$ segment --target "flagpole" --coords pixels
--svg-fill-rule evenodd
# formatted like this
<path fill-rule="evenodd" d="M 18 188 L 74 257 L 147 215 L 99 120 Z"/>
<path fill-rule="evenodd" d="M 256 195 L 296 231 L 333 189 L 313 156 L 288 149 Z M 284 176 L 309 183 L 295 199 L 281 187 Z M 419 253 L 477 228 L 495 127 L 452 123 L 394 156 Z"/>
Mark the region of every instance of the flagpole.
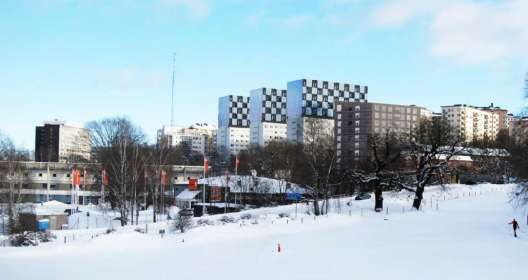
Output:
<path fill-rule="evenodd" d="M 203 176 L 204 180 L 203 183 L 202 200 L 202 216 L 205 216 L 206 211 L 205 198 L 205 193 L 206 189 L 205 185 L 206 177 L 206 167 L 208 164 L 207 160 L 204 156 Z"/>
<path fill-rule="evenodd" d="M 239 187 L 238 186 L 238 179 L 239 181 L 238 174 L 238 165 L 239 163 L 238 154 L 235 159 L 235 186 Z M 241 200 L 241 193 L 239 193 L 239 203 Z M 236 192 L 235 194 L 235 208 L 236 206 Z"/>
<path fill-rule="evenodd" d="M 75 169 L 72 169 L 71 176 L 71 183 L 72 183 L 70 199 L 71 211 L 70 215 L 73 214 L 74 208 L 74 194 L 75 176 Z"/>

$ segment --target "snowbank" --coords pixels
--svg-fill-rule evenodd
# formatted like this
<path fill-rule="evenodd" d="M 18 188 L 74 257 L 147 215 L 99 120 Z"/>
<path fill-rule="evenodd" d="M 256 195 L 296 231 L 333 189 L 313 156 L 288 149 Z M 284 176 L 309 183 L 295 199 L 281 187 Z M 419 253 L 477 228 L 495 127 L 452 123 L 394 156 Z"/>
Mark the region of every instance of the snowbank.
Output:
<path fill-rule="evenodd" d="M 162 238 L 149 224 L 149 234 L 124 231 L 67 244 L 54 243 L 32 248 L 0 248 L 1 279 L 70 279 L 72 274 L 77 279 L 93 279 L 94 275 L 99 279 L 172 279 L 176 276 L 182 279 L 244 279 L 266 280 L 271 279 L 373 279 L 405 280 L 422 279 L 434 280 L 501 279 L 521 279 L 526 273 L 525 261 L 528 256 L 528 233 L 521 230 L 521 239 L 514 239 L 508 222 L 515 216 L 518 220 L 526 214 L 508 205 L 510 186 L 483 185 L 474 187 L 454 186 L 445 191 L 440 187 L 427 193 L 423 211 L 392 211 L 387 214 L 370 211 L 372 201 L 353 201 L 349 207 L 350 198 L 336 199 L 347 211 L 317 218 L 302 212 L 297 219 L 277 216 L 271 212 L 294 212 L 295 205 L 253 210 L 232 215 L 252 214 L 264 216 L 255 223 L 251 219 L 232 223 L 227 218 L 222 225 L 197 227 L 184 234 L 168 234 Z M 406 193 L 385 193 L 388 209 L 410 205 Z M 432 197 L 436 207 L 428 206 Z M 276 252 L 280 243 L 281 253 Z M 437 200 L 441 206 L 436 209 Z"/>

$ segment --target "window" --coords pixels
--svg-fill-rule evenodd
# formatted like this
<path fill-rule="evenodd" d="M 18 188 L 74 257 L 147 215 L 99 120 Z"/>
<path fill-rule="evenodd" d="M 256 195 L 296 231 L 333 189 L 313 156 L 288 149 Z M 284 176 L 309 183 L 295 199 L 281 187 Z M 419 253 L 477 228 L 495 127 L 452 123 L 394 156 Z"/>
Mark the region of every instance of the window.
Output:
<path fill-rule="evenodd" d="M 360 111 L 361 109 L 362 108 L 358 105 L 356 106 L 355 107 L 355 111 Z"/>

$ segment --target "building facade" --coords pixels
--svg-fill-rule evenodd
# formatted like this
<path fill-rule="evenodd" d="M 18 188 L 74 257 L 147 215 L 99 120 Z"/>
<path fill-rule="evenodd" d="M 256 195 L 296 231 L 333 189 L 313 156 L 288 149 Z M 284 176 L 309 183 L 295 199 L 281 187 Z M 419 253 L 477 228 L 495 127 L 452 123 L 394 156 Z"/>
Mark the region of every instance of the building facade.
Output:
<path fill-rule="evenodd" d="M 218 119 L 217 146 L 218 152 L 224 154 L 238 154 L 240 151 L 248 149 L 250 142 L 250 122 L 249 118 L 250 110 L 250 98 L 246 96 L 227 95 L 219 98 Z"/>
<path fill-rule="evenodd" d="M 499 131 L 502 130 L 507 130 L 509 126 L 508 119 L 508 110 L 498 107 L 494 106 L 493 102 L 491 105 L 487 107 L 481 107 L 482 110 L 490 112 L 496 114 L 498 117 L 498 127 Z"/>
<path fill-rule="evenodd" d="M 10 191 L 9 186 L 10 179 L 15 183 L 15 200 L 19 203 L 31 202 L 36 203 L 44 202 L 54 200 L 70 204 L 74 193 L 77 197 L 78 203 L 85 205 L 89 203 L 97 204 L 102 195 L 103 189 L 101 185 L 101 166 L 97 164 L 83 163 L 30 162 L 16 162 L 19 167 L 16 173 L 11 175 L 5 174 L 0 174 L 0 199 L 8 196 Z M 198 179 L 202 177 L 203 173 L 203 166 L 186 166 L 175 165 L 171 166 L 165 166 L 171 177 L 171 181 L 172 188 L 167 191 L 176 191 L 179 185 L 187 187 L 189 178 Z M 73 191 L 72 182 L 72 170 L 75 168 L 80 170 L 81 174 L 79 190 Z M 4 162 L 0 161 L 0 172 L 6 169 L 5 166 L 12 163 Z M 108 189 L 104 192 L 108 194 Z"/>
<path fill-rule="evenodd" d="M 35 161 L 40 162 L 69 162 L 90 161 L 91 149 L 90 134 L 88 129 L 78 126 L 55 120 L 56 121 L 45 122 L 43 126 L 36 126 L 35 147 Z"/>
<path fill-rule="evenodd" d="M 428 110 L 424 108 L 413 105 L 399 105 L 376 103 L 352 102 L 337 102 L 336 107 L 335 130 L 335 139 L 337 158 L 339 164 L 343 167 L 363 162 L 369 159 L 369 136 L 373 134 L 384 135 L 389 132 L 404 136 L 409 135 L 418 124 L 421 118 L 425 118 L 429 117 Z"/>
<path fill-rule="evenodd" d="M 287 139 L 292 142 L 305 143 L 305 130 L 310 119 L 317 119 L 324 122 L 324 127 L 329 130 L 324 133 L 333 133 L 334 129 L 334 121 L 335 111 L 334 104 L 337 102 L 367 102 L 368 87 L 346 83 L 341 83 L 329 81 L 324 81 L 305 79 L 293 81 L 287 83 Z"/>
<path fill-rule="evenodd" d="M 216 148 L 216 140 L 217 128 L 206 123 L 197 123 L 187 127 L 178 127 L 164 126 L 162 129 L 158 130 L 158 140 L 161 137 L 165 137 L 171 146 L 176 146 L 184 144 L 193 152 L 205 155 L 213 153 Z"/>
<path fill-rule="evenodd" d="M 273 88 L 260 88 L 251 91 L 250 100 L 250 144 L 253 145 L 265 146 L 271 141 L 285 140 L 287 135 L 287 126 L 286 122 L 287 112 L 287 91 Z"/>
<path fill-rule="evenodd" d="M 471 142 L 477 140 L 488 139 L 495 140 L 496 137 L 500 129 L 500 119 L 499 114 L 495 113 L 495 112 L 464 104 L 456 104 L 451 106 L 442 106 L 442 110 L 443 116 L 460 136 L 465 142 Z"/>

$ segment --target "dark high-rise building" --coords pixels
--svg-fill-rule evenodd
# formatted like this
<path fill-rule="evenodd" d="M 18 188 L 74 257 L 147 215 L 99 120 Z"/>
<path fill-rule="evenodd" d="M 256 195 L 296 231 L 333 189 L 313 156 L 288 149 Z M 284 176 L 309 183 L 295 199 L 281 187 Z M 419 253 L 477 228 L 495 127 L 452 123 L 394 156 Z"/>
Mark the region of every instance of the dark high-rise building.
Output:
<path fill-rule="evenodd" d="M 379 103 L 351 102 L 338 102 L 336 105 L 335 127 L 337 159 L 339 165 L 344 168 L 358 164 L 368 160 L 370 152 L 369 149 L 369 136 L 374 134 L 383 135 L 389 132 L 397 134 L 402 136 L 409 135 L 416 126 L 422 117 L 427 117 L 430 115 L 427 109 L 412 105 L 408 106 L 404 105 L 383 104 Z"/>
<path fill-rule="evenodd" d="M 71 125 L 58 121 L 50 121 L 41 126 L 36 127 L 35 148 L 35 162 L 80 162 L 90 160 L 90 154 L 91 150 L 90 141 L 90 135 L 88 130 L 80 126 Z"/>
<path fill-rule="evenodd" d="M 59 137 L 60 125 L 46 124 L 43 126 L 36 126 L 35 149 L 35 162 L 59 162 Z"/>

